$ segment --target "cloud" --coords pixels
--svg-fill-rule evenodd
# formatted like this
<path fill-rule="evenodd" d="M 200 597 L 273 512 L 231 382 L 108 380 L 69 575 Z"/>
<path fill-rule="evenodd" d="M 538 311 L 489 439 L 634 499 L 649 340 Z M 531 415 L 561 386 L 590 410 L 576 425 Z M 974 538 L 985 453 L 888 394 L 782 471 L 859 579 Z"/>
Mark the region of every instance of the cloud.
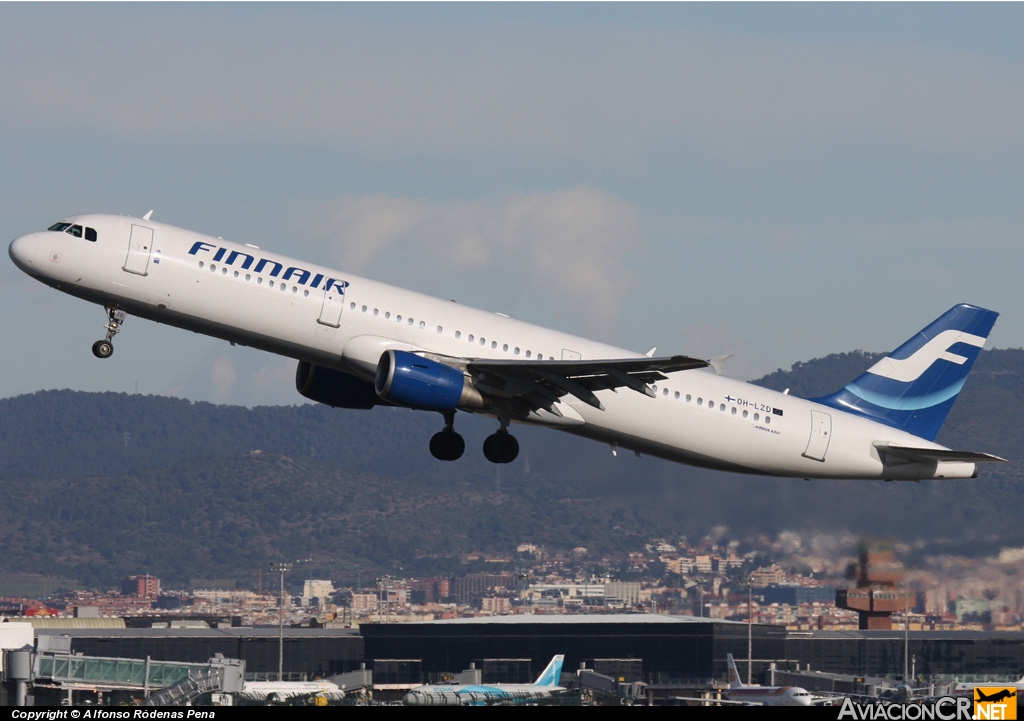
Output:
<path fill-rule="evenodd" d="M 208 351 L 193 358 L 191 363 L 181 367 L 176 377 L 171 378 L 158 392 L 162 395 L 188 398 L 192 400 L 247 406 L 282 404 L 287 405 L 307 402 L 295 390 L 295 360 L 262 352 L 251 348 L 235 347 L 228 350 L 218 344 L 213 344 Z"/>
<path fill-rule="evenodd" d="M 490 201 L 433 203 L 425 200 L 377 195 L 341 197 L 324 208 L 310 232 L 327 245 L 337 266 L 358 273 L 390 276 L 393 282 L 412 285 L 437 294 L 439 287 L 481 278 L 504 289 L 501 295 L 539 293 L 570 309 L 592 329 L 607 330 L 614 326 L 623 300 L 634 280 L 625 262 L 640 246 L 637 207 L 600 189 L 582 185 L 570 189 L 510 195 Z"/>
<path fill-rule="evenodd" d="M 246 405 L 264 405 L 274 403 L 296 404 L 308 402 L 295 392 L 296 360 L 262 354 L 258 359 L 264 363 L 247 369 L 247 392 L 245 398 L 238 401 Z"/>
<path fill-rule="evenodd" d="M 216 402 L 223 402 L 230 397 L 233 389 L 236 378 L 236 372 L 233 364 L 229 358 L 221 357 L 215 360 L 212 366 L 210 377 L 212 385 L 212 393 L 213 397 Z"/>

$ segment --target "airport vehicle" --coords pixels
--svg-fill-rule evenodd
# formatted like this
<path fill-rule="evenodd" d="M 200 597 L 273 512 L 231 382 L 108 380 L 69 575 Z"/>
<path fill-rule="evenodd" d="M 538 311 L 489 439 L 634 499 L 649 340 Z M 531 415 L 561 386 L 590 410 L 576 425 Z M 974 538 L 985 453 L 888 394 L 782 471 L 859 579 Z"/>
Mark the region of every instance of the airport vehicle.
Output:
<path fill-rule="evenodd" d="M 385 404 L 441 413 L 445 426 L 429 440 L 430 453 L 447 462 L 462 457 L 466 443 L 453 427 L 457 410 L 496 418 L 500 427 L 482 444 L 485 457 L 496 464 L 515 460 L 520 446 L 508 427 L 514 422 L 552 427 L 637 453 L 708 468 L 785 477 L 902 480 L 976 477 L 979 462 L 1004 460 L 985 453 L 953 451 L 933 442 L 999 314 L 966 304 L 958 304 L 837 393 L 809 401 L 721 376 L 718 360 L 636 353 L 264 251 L 254 245 L 231 242 L 152 221 L 152 211 L 141 218 L 110 215 L 77 215 L 11 241 L 9 255 L 21 270 L 52 287 L 106 308 L 106 336 L 92 346 L 96 357 L 109 358 L 128 314 L 298 359 L 296 387 L 304 397 L 336 407 L 366 409 Z"/>
<path fill-rule="evenodd" d="M 558 684 L 564 659 L 564 655 L 555 655 L 533 684 L 501 684 L 479 685 L 441 684 L 420 686 L 409 691 L 402 699 L 405 705 L 423 706 L 439 705 L 443 706 L 468 705 L 526 704 L 550 697 L 566 690 Z"/>
<path fill-rule="evenodd" d="M 764 686 L 746 685 L 742 683 L 731 652 L 727 657 L 729 673 L 729 687 L 725 692 L 729 700 L 750 705 L 779 706 L 813 706 L 813 697 L 809 692 L 800 687 L 778 686 Z"/>

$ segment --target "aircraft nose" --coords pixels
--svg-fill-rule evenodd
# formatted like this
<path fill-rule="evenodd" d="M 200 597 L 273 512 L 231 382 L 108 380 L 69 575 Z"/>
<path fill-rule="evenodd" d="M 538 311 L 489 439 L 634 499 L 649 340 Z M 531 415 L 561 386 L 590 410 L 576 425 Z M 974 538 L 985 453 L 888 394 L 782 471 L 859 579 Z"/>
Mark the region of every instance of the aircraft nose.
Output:
<path fill-rule="evenodd" d="M 12 241 L 9 247 L 9 254 L 14 263 L 23 270 L 28 271 L 33 265 L 35 261 L 38 247 L 38 239 L 35 233 L 21 236 Z"/>

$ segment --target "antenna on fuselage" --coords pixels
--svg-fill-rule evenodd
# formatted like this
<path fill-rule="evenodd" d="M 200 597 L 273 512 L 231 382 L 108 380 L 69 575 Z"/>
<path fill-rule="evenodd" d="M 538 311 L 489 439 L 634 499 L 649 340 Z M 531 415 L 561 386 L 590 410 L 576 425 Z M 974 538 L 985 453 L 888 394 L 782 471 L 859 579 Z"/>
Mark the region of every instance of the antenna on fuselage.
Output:
<path fill-rule="evenodd" d="M 153 209 L 152 209 L 146 213 L 143 217 L 142 219 L 148 221 L 150 220 L 153 213 Z"/>

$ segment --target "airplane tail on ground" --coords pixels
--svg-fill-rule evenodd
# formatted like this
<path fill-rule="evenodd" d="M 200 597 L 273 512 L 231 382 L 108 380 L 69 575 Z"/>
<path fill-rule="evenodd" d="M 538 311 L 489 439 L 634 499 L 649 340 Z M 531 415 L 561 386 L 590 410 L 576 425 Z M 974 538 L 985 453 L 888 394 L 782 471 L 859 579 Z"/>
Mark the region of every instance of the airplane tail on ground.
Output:
<path fill-rule="evenodd" d="M 535 686 L 558 686 L 564 659 L 564 655 L 555 655 L 534 683 Z"/>
<path fill-rule="evenodd" d="M 742 688 L 746 685 L 742 682 L 733 657 L 731 653 L 727 653 L 727 657 L 729 676 L 729 684 L 730 688 Z"/>
<path fill-rule="evenodd" d="M 961 303 L 952 308 L 841 390 L 828 396 L 812 400 L 824 405 L 865 417 L 931 441 L 936 437 L 998 317 L 996 312 Z"/>

